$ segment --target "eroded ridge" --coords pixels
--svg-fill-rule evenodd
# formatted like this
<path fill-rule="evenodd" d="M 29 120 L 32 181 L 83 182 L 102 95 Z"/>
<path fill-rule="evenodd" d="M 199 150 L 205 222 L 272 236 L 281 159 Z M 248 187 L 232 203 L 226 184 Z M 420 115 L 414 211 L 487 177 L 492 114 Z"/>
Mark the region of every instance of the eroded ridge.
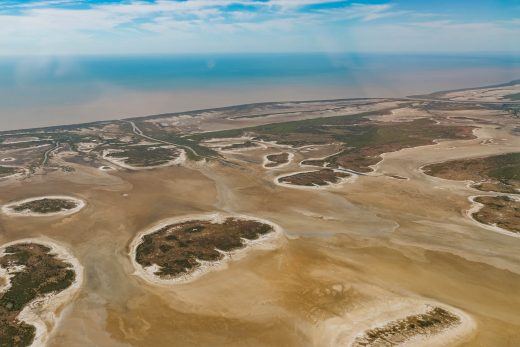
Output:
<path fill-rule="evenodd" d="M 265 160 L 264 167 L 269 168 L 275 168 L 283 166 L 289 164 L 291 159 L 291 153 L 285 152 L 281 152 L 283 153 L 278 153 L 265 156 Z"/>
<path fill-rule="evenodd" d="M 484 191 L 491 191 L 503 193 L 518 193 L 520 190 L 520 152 L 477 158 L 455 160 L 423 166 L 423 172 L 429 175 L 441 178 L 453 180 L 469 180 L 475 182 L 472 186 L 477 189 Z"/>
<path fill-rule="evenodd" d="M 0 288 L 0 346 L 43 346 L 56 320 L 54 311 L 75 293 L 80 284 L 82 276 L 80 264 L 60 247 L 51 243 L 38 240 L 27 239 L 5 245 L 0 250 L 0 276 L 3 280 L 3 284 Z M 33 307 L 38 309 L 33 311 Z"/>
<path fill-rule="evenodd" d="M 424 313 L 408 316 L 404 318 L 392 321 L 382 326 L 367 330 L 360 336 L 356 337 L 351 346 L 354 347 L 384 347 L 398 346 L 418 337 L 426 338 L 432 335 L 436 335 L 461 323 L 460 318 L 442 307 L 431 307 Z"/>
<path fill-rule="evenodd" d="M 310 187 L 322 187 L 339 184 L 352 176 L 351 174 L 343 171 L 330 169 L 321 169 L 321 170 L 302 172 L 279 177 L 276 179 L 278 183 L 285 185 L 295 186 Z"/>
<path fill-rule="evenodd" d="M 45 196 L 43 197 L 38 197 L 26 199 L 8 204 L 3 206 L 2 210 L 5 214 L 18 216 L 41 216 L 62 215 L 66 215 L 74 213 L 86 206 L 84 201 L 73 197 L 65 196 Z"/>
<path fill-rule="evenodd" d="M 140 270 L 145 279 L 158 280 L 173 280 L 177 282 L 190 279 L 207 271 L 211 266 L 223 261 L 233 252 L 243 249 L 247 246 L 266 240 L 270 237 L 275 236 L 278 227 L 270 222 L 247 217 L 223 216 L 218 214 L 207 216 L 197 216 L 192 219 L 180 219 L 167 222 L 159 227 L 143 233 L 134 240 L 131 256 Z"/>
<path fill-rule="evenodd" d="M 500 195 L 498 196 L 481 196 L 473 197 L 472 201 L 478 204 L 478 210 L 474 212 L 471 212 L 471 217 L 480 223 L 488 225 L 493 227 L 497 227 L 516 234 L 516 235 L 520 236 L 520 198 L 517 198 L 505 195 Z"/>

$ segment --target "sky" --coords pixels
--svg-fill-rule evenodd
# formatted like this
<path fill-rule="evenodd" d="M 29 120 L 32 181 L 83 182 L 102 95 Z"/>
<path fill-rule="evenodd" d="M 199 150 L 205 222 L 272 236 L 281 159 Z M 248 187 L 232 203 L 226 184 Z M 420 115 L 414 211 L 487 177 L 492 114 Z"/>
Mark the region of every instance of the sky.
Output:
<path fill-rule="evenodd" d="M 137 54 L 303 52 L 371 52 L 402 53 L 406 52 L 443 53 L 493 52 L 520 54 L 520 0 L 396 0 L 392 1 L 298 0 L 129 0 L 125 1 L 105 0 L 0 0 L 0 55 L 57 55 L 108 54 L 112 55 Z"/>

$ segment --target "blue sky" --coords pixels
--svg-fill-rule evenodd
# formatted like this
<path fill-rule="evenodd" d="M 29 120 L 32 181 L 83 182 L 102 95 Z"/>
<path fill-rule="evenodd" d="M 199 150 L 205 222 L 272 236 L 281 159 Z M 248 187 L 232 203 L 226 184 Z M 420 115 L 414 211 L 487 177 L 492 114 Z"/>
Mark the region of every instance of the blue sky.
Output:
<path fill-rule="evenodd" d="M 440 53 L 489 52 L 506 52 L 520 55 L 520 0 L 444 0 L 426 1 L 399 0 L 391 1 L 297 0 L 132 0 L 124 1 L 104 0 L 0 0 L 0 55 L 109 54 L 249 52 L 436 52 Z"/>

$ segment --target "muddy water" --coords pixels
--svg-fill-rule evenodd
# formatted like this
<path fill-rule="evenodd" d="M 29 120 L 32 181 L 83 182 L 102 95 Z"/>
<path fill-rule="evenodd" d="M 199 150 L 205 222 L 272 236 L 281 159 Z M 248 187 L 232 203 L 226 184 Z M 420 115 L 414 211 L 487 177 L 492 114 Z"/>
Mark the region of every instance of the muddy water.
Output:
<path fill-rule="evenodd" d="M 64 311 L 64 318 L 50 342 L 50 346 L 332 346 L 335 337 L 326 324 L 338 319 L 347 325 L 356 321 L 358 314 L 368 314 L 389 300 L 435 300 L 462 310 L 475 319 L 477 330 L 459 342 L 464 346 L 516 346 L 520 344 L 520 267 L 519 240 L 485 230 L 469 222 L 462 212 L 470 206 L 466 198 L 474 193 L 463 183 L 432 179 L 420 173 L 417 168 L 427 163 L 482 151 L 502 152 L 519 145 L 517 137 L 493 133 L 505 141 L 499 145 L 486 147 L 477 140 L 448 142 L 426 148 L 405 150 L 387 155 L 378 170 L 383 173 L 403 175 L 411 180 L 397 180 L 385 176 L 363 177 L 338 189 L 311 191 L 276 186 L 272 180 L 276 175 L 296 169 L 297 163 L 275 172 L 261 169 L 262 151 L 247 152 L 252 162 L 238 161 L 239 166 L 174 167 L 140 172 L 115 171 L 108 173 L 78 166 L 74 174 L 53 173 L 23 182 L 1 186 L 0 203 L 38 195 L 59 194 L 75 196 L 87 200 L 87 206 L 79 213 L 62 218 L 26 218 L 0 217 L 1 243 L 27 237 L 46 236 L 67 245 L 85 268 L 85 281 L 78 298 Z M 170 287 L 155 287 L 135 277 L 127 253 L 132 237 L 142 230 L 164 218 L 216 210 L 252 215 L 271 220 L 285 228 L 286 240 L 280 248 L 272 251 L 252 251 L 247 257 L 230 263 L 225 270 L 210 273 L 194 282 Z"/>

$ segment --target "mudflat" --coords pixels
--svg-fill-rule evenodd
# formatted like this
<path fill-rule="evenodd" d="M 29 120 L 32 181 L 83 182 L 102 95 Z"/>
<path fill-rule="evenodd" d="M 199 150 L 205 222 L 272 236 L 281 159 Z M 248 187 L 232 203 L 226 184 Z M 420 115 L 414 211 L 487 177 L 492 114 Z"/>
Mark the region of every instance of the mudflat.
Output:
<path fill-rule="evenodd" d="M 36 130 L 29 134 L 0 134 L 9 144 L 0 143 L 1 157 L 12 157 L 17 165 L 27 170 L 22 177 L 4 177 L 0 182 L 0 201 L 2 205 L 32 197 L 71 196 L 87 203 L 78 213 L 41 218 L 0 215 L 0 244 L 26 245 L 25 240 L 44 236 L 63 246 L 84 270 L 84 280 L 77 283 L 77 295 L 69 295 L 46 338 L 47 346 L 350 346 L 378 346 L 381 338 L 392 338 L 398 346 L 514 346 L 520 344 L 520 296 L 511 294 L 520 291 L 520 238 L 491 230 L 468 216 L 472 196 L 500 194 L 499 190 L 479 190 L 458 177 L 436 177 L 425 172 L 428 165 L 517 153 L 520 143 L 518 120 L 507 105 L 458 104 L 454 101 L 376 99 L 365 101 L 327 101 L 270 105 L 267 112 L 278 113 L 277 107 L 311 110 L 287 120 L 265 116 L 265 105 L 157 116 L 148 118 Z M 135 261 L 162 266 L 172 276 L 198 266 L 203 251 L 219 261 L 219 251 L 230 250 L 229 260 L 190 281 L 154 283 L 136 274 Z M 342 172 L 356 178 L 315 189 L 302 189 L 276 184 L 277 178 L 307 171 Z M 128 151 L 139 145 L 141 171 L 115 164 L 103 154 L 110 148 Z M 243 247 L 251 240 L 269 235 L 267 221 L 279 227 L 283 237 L 273 246 Z M 183 161 L 170 157 L 147 161 L 143 147 L 168 147 L 173 153 L 186 153 Z M 335 160 L 334 154 L 368 151 L 372 159 L 357 166 Z M 274 170 L 264 167 L 265 156 L 289 151 L 293 157 L 288 164 Z M 183 248 L 186 262 L 181 268 L 170 267 L 172 249 L 155 242 L 173 235 L 167 246 Z M 139 246 L 143 231 L 150 231 L 153 251 L 138 259 L 132 256 L 133 246 Z M 60 139 L 60 148 L 17 144 L 17 137 L 29 137 L 46 141 Z M 228 150 L 207 143 L 252 143 L 252 148 Z M 0 298 L 8 293 L 9 276 L 1 272 Z M 200 216 L 216 214 L 227 216 L 215 225 Z M 57 308 L 44 306 L 33 315 L 44 317 Z M 394 132 L 403 132 L 398 144 L 388 142 Z M 56 263 L 65 274 L 71 259 Z M 36 280 L 38 272 L 27 266 L 23 270 Z M 322 160 L 313 167 L 304 169 L 307 160 Z M 249 216 L 247 223 L 232 216 Z M 155 228 L 165 220 L 167 229 Z M 30 321 L 14 322 L 24 328 Z M 38 341 L 27 338 L 22 346 Z M 179 244 L 188 236 L 187 248 Z M 503 217 L 507 209 L 497 207 Z"/>

